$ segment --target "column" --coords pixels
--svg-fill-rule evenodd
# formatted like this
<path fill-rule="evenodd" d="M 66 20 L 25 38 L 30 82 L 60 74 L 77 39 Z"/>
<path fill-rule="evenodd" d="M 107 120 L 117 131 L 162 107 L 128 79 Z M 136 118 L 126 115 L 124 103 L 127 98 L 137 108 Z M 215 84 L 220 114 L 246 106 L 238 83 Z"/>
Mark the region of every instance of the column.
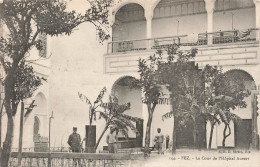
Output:
<path fill-rule="evenodd" d="M 146 17 L 146 38 L 151 38 L 152 34 L 152 31 L 151 33 L 152 29 L 152 17 Z"/>
<path fill-rule="evenodd" d="M 255 111 L 258 113 L 256 113 L 257 115 L 260 114 L 260 91 L 258 88 L 257 101 L 257 109 L 259 110 Z M 260 127 L 260 118 L 258 115 L 256 119 L 258 120 L 256 120 L 257 124 L 257 130 L 256 128 L 257 132 L 256 132 L 258 135 L 258 141 L 257 145 L 259 145 L 259 141 Z M 257 147 L 258 150 L 260 147 L 260 145 L 258 149 Z"/>
<path fill-rule="evenodd" d="M 0 149 L 2 145 L 2 128 L 3 130 L 2 125 L 2 119 L 3 121 L 2 117 L 2 113 L 0 110 L 0 115 L 1 113 L 0 118 Z M 2 92 L 4 90 L 2 84 L 0 86 L 0 107 L 2 106 L 3 100 L 4 99 L 2 95 L 3 95 Z M 2 37 L 3 33 L 3 28 L 2 24 L 3 26 L 1 19 L 0 21 L 0 38 Z M 4 71 L 3 70 L 2 65 L 0 65 L 0 79 L 2 79 Z M 0 109 L 1 111 L 1 107 Z M 1 0 L 0 1 L 1 3 Z"/>
<path fill-rule="evenodd" d="M 257 149 L 259 141 L 258 139 L 259 139 L 258 133 L 259 127 L 259 119 L 257 115 L 259 111 L 258 106 L 259 108 L 259 103 L 260 99 L 259 94 L 259 90 L 251 90 L 252 108 L 252 146 L 251 144 L 252 149 Z"/>
<path fill-rule="evenodd" d="M 209 33 L 213 32 L 213 17 L 215 5 L 215 0 L 205 0 L 205 5 L 207 13 L 207 32 Z M 208 44 L 212 44 L 213 41 L 212 34 L 208 34 Z"/>
<path fill-rule="evenodd" d="M 260 0 L 254 0 L 255 5 L 256 19 L 256 28 L 260 29 L 258 28 L 260 28 Z M 260 37 L 260 31 L 259 29 L 256 34 L 256 40 L 259 41 Z"/>
<path fill-rule="evenodd" d="M 146 38 L 149 39 L 152 37 L 152 21 L 153 15 L 153 11 L 150 7 L 145 9 L 146 26 Z M 150 49 L 151 49 L 151 40 L 148 40 L 147 43 L 147 47 L 145 48 Z"/>
<path fill-rule="evenodd" d="M 108 29 L 110 37 L 107 41 L 107 54 L 113 53 L 113 51 L 116 52 L 117 50 L 115 44 L 113 42 L 113 36 L 114 38 L 113 33 L 113 26 L 115 22 L 115 12 L 111 10 L 110 12 L 109 10 L 109 12 L 108 20 L 110 20 L 110 25 Z"/>

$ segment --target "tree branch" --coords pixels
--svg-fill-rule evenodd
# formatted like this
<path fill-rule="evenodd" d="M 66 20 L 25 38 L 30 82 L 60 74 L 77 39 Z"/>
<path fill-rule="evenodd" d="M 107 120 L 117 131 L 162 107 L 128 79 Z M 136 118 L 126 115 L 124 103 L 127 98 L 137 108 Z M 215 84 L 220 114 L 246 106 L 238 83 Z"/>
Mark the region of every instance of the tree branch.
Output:
<path fill-rule="evenodd" d="M 30 43 L 30 45 L 33 45 L 39 33 L 38 27 L 37 26 L 37 30 L 34 35 Z"/>

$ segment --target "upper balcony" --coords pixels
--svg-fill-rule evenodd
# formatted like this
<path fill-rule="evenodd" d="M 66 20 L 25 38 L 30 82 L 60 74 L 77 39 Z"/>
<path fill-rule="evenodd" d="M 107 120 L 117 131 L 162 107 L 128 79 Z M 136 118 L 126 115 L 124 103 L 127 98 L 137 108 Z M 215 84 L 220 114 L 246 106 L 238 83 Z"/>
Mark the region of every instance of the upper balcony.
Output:
<path fill-rule="evenodd" d="M 200 47 L 211 46 L 218 46 L 214 44 L 239 44 L 237 43 L 243 44 L 250 43 L 254 43 L 258 42 L 259 29 L 255 28 L 251 28 L 244 30 L 231 30 L 221 31 L 209 33 L 200 33 L 195 35 L 193 34 L 174 36 L 163 37 L 143 39 L 124 40 L 120 41 L 113 41 L 108 43 L 107 54 L 120 54 L 127 53 L 135 51 L 141 51 L 157 49 L 161 49 L 169 47 L 171 45 L 176 44 L 183 48 L 195 47 L 202 46 Z"/>
<path fill-rule="evenodd" d="M 165 48 L 173 44 L 178 44 L 183 49 L 189 49 L 194 46 L 200 50 L 214 50 L 212 53 L 216 54 L 221 51 L 216 51 L 220 48 L 243 48 L 245 50 L 240 52 L 244 57 L 248 55 L 243 51 L 253 50 L 257 56 L 257 47 L 259 45 L 260 9 L 260 2 L 257 0 L 207 0 L 162 0 L 158 2 L 157 0 L 148 1 L 130 1 L 137 3 L 132 3 L 121 5 L 114 10 L 114 23 L 112 29 L 112 42 L 108 42 L 107 53 L 105 57 L 105 72 L 109 73 L 116 72 L 137 71 L 137 65 L 136 60 L 143 55 L 148 55 L 161 48 Z M 197 60 L 205 59 L 209 51 L 199 53 L 205 57 L 199 58 Z M 238 54 L 234 49 L 224 52 Z M 125 63 L 129 56 L 131 57 L 131 62 Z M 218 57 L 211 55 L 218 61 Z M 217 62 L 216 65 L 222 64 Z M 201 65 L 206 63 L 200 63 Z"/>

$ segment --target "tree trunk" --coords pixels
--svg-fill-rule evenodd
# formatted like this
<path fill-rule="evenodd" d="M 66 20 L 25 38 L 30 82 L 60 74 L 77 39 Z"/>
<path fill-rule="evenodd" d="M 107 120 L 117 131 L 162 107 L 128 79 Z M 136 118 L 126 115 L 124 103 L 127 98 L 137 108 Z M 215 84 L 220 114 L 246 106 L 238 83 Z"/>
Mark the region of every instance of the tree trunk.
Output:
<path fill-rule="evenodd" d="M 216 123 L 211 123 L 211 127 L 210 134 L 209 142 L 208 149 L 211 149 L 212 141 L 213 134 L 214 128 L 214 124 Z"/>
<path fill-rule="evenodd" d="M 4 102 L 5 98 L 2 102 L 0 112 L 0 148 L 2 148 L 2 117 L 3 113 L 2 115 L 3 111 Z M 0 97 L 1 98 L 1 94 Z M 0 100 L 1 100 L 2 99 L 0 99 Z M 0 151 L 1 151 L 1 150 L 0 149 Z"/>
<path fill-rule="evenodd" d="M 89 121 L 90 121 L 89 125 L 91 126 L 93 121 L 93 113 L 94 111 L 93 110 L 95 109 L 91 108 L 89 112 L 90 112 L 90 114 Z"/>
<path fill-rule="evenodd" d="M 197 126 L 197 122 L 195 121 L 194 121 L 193 136 L 193 143 L 194 141 L 193 145 L 193 149 L 199 149 L 199 143 L 198 145 L 199 140 L 198 142 L 199 138 L 198 135 L 199 137 L 199 131 Z"/>
<path fill-rule="evenodd" d="M 222 142 L 222 147 L 225 148 L 225 142 L 227 137 L 230 136 L 231 132 L 231 130 L 229 124 L 225 124 L 225 127 L 223 133 L 223 137 L 224 135 Z M 226 136 L 226 131 L 228 127 L 229 132 Z"/>
<path fill-rule="evenodd" d="M 108 128 L 109 124 L 108 126 L 108 123 L 102 132 L 96 144 L 95 149 L 96 150 L 103 136 Z"/>
<path fill-rule="evenodd" d="M 22 152 L 23 136 L 23 127 L 24 121 L 23 123 L 24 111 L 24 103 L 22 100 L 21 104 L 21 108 L 20 121 L 20 127 L 19 136 L 19 140 L 18 155 L 18 167 L 19 167 L 23 166 L 21 165 L 22 159 Z"/>
<path fill-rule="evenodd" d="M 14 97 L 14 93 L 15 76 L 15 72 L 18 66 L 18 64 L 20 60 L 16 60 L 15 62 L 14 60 L 12 67 L 8 73 L 5 80 L 5 86 L 4 84 L 5 94 L 5 101 L 4 106 L 6 110 L 7 118 L 7 128 L 5 140 L 3 144 L 3 149 L 1 155 L 1 167 L 7 167 L 8 165 L 10 155 L 12 146 L 13 134 L 14 127 L 14 123 L 13 116 L 15 112 L 16 114 L 17 105 L 15 104 Z"/>
<path fill-rule="evenodd" d="M 13 134 L 14 124 L 13 115 L 12 117 L 11 101 L 7 99 L 5 102 L 5 106 L 7 115 L 7 128 L 5 140 L 3 143 L 3 149 L 1 155 L 1 167 L 7 167 L 8 165 L 10 155 L 12 146 Z"/>
<path fill-rule="evenodd" d="M 4 142 L 3 145 L 3 149 L 1 155 L 1 167 L 7 167 L 8 165 L 10 155 L 11 151 L 12 140 L 13 136 L 13 132 L 14 124 L 12 115 L 10 118 L 8 115 L 8 119 L 7 128 L 6 137 Z"/>
<path fill-rule="evenodd" d="M 172 142 L 172 154 L 175 154 L 176 152 L 176 128 L 177 124 L 175 116 L 173 116 L 173 122 L 174 120 L 173 126 L 175 127 L 173 127 Z"/>
<path fill-rule="evenodd" d="M 150 144 L 150 140 L 151 126 L 153 114 L 153 109 L 152 111 L 151 105 L 147 104 L 148 110 L 149 115 L 148 118 L 146 129 L 145 141 L 144 156 L 147 157 L 148 157 L 149 151 L 150 153 L 150 147 L 149 149 Z"/>

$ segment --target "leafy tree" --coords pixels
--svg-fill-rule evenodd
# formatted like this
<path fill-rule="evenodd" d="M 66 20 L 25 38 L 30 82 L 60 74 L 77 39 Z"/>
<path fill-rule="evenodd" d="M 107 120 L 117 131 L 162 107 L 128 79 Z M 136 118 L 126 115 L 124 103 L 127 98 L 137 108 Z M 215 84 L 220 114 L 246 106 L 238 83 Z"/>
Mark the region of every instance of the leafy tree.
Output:
<path fill-rule="evenodd" d="M 162 62 L 158 70 L 160 74 L 160 82 L 166 86 L 170 93 L 171 102 L 172 106 L 172 110 L 170 113 L 174 115 L 173 140 L 173 153 L 175 153 L 176 145 L 176 127 L 185 127 L 188 121 L 192 121 L 194 125 L 193 133 L 194 135 L 194 142 L 198 141 L 200 127 L 201 123 L 200 106 L 205 101 L 196 99 L 197 97 L 202 96 L 201 91 L 203 89 L 203 85 L 198 78 L 200 71 L 193 61 L 189 61 L 194 58 L 197 50 L 191 50 L 190 52 L 186 52 L 178 51 L 176 46 L 172 46 L 167 49 L 168 58 L 166 62 Z"/>
<path fill-rule="evenodd" d="M 129 86 L 131 87 L 129 88 L 141 88 L 144 96 L 143 97 L 142 102 L 146 104 L 147 107 L 148 117 L 146 128 L 145 141 L 144 155 L 147 157 L 150 151 L 149 149 L 150 143 L 150 137 L 152 120 L 154 111 L 160 97 L 162 93 L 161 88 L 159 84 L 157 69 L 162 60 L 161 54 L 157 55 L 157 54 L 152 55 L 154 56 L 149 56 L 148 60 L 142 59 L 140 57 L 138 67 L 139 68 L 138 72 L 140 75 L 140 79 L 136 79 L 132 81 L 131 82 Z"/>
<path fill-rule="evenodd" d="M 103 118 L 106 121 L 105 126 L 96 144 L 95 148 L 96 150 L 103 136 L 107 130 L 109 126 L 114 126 L 117 132 L 120 130 L 127 139 L 128 137 L 128 130 L 130 127 L 130 130 L 134 131 L 138 136 L 139 134 L 139 133 L 135 126 L 132 122 L 135 122 L 142 121 L 142 119 L 124 114 L 124 112 L 130 109 L 130 103 L 120 104 L 118 102 L 118 98 L 115 96 L 109 96 L 109 102 L 107 103 L 102 103 L 101 106 L 104 110 L 105 111 L 98 111 L 99 113 L 99 119 Z"/>
<path fill-rule="evenodd" d="M 100 41 L 107 39 L 109 37 L 104 30 L 108 22 L 107 18 L 108 14 L 108 8 L 110 4 L 110 1 L 91 1 L 91 8 L 86 11 L 85 15 L 78 14 L 74 11 L 67 11 L 66 2 L 57 0 L 41 1 L 34 0 L 28 1 L 24 0 L 20 1 L 10 0 L 5 0 L 0 5 L 0 20 L 7 29 L 5 30 L 6 35 L 1 38 L 0 45 L 1 62 L 4 66 L 5 74 L 4 84 L 5 94 L 5 102 L 4 104 L 7 115 L 8 122 L 7 125 L 7 131 L 1 157 L 1 166 L 7 166 L 9 160 L 11 148 L 13 132 L 13 124 L 14 126 L 13 116 L 15 116 L 18 103 L 16 98 L 16 77 L 18 74 L 19 65 L 23 60 L 26 61 L 25 57 L 32 48 L 35 47 L 40 50 L 43 48 L 43 42 L 37 38 L 40 33 L 44 33 L 51 36 L 64 34 L 66 35 L 70 35 L 75 27 L 84 22 L 88 22 L 93 24 L 99 32 Z M 31 85 L 34 83 L 28 83 Z"/>
<path fill-rule="evenodd" d="M 249 96 L 250 95 L 250 91 L 246 89 L 244 84 L 244 80 L 241 76 L 235 75 L 227 76 L 227 74 L 219 74 L 212 83 L 214 86 L 214 96 L 210 102 L 209 102 L 214 109 L 212 114 L 215 120 L 219 119 L 218 123 L 220 122 L 224 123 L 225 127 L 223 131 L 223 134 L 222 147 L 225 147 L 225 141 L 227 137 L 231 134 L 230 122 L 232 121 L 236 123 L 240 123 L 241 118 L 231 112 L 231 110 L 233 110 L 238 107 L 240 108 L 244 108 L 247 106 L 245 100 L 244 102 L 244 98 Z M 211 122 L 211 132 L 214 127 L 214 123 L 212 124 Z M 228 134 L 227 132 L 228 129 Z M 211 145 L 211 140 L 210 143 Z"/>
<path fill-rule="evenodd" d="M 206 121 L 211 121 L 211 133 L 213 130 L 215 122 L 223 122 L 226 127 L 223 133 L 226 134 L 226 130 L 228 127 L 229 133 L 222 139 L 224 144 L 225 139 L 231 132 L 229 125 L 231 120 L 239 119 L 236 115 L 231 113 L 230 110 L 239 107 L 246 107 L 244 99 L 248 94 L 245 90 L 243 83 L 235 84 L 222 72 L 221 68 L 215 67 L 207 65 L 204 69 L 199 69 L 193 60 L 196 54 L 196 49 L 186 52 L 179 51 L 172 47 L 167 49 L 168 57 L 167 62 L 161 62 L 158 70 L 161 75 L 161 83 L 166 85 L 171 94 L 172 110 L 173 115 L 178 119 L 174 121 L 173 138 L 173 144 L 174 146 L 173 153 L 175 152 L 176 144 L 176 127 L 179 125 L 185 126 L 188 121 L 192 121 L 194 125 L 193 133 L 194 135 L 194 144 L 201 148 L 201 141 L 202 137 L 201 134 L 203 130 L 203 124 L 205 125 Z"/>
<path fill-rule="evenodd" d="M 14 112 L 17 112 L 17 108 L 19 103 L 24 101 L 22 100 L 32 97 L 35 90 L 41 85 L 42 85 L 42 81 L 46 81 L 46 79 L 42 77 L 37 76 L 34 72 L 33 69 L 33 67 L 27 63 L 26 64 L 24 60 L 22 60 L 19 65 L 17 70 L 17 74 L 15 77 L 15 89 L 13 94 L 15 101 L 15 103 L 13 103 Z M 2 116 L 7 113 L 3 113 L 2 114 L 5 101 L 5 99 L 4 98 L 1 108 L 1 114 L 0 119 L 2 119 Z M 5 63 L 7 64 L 4 64 L 4 69 L 8 70 L 10 64 L 9 63 Z M 4 80 L 0 82 L 2 82 L 3 86 L 4 84 Z M 29 113 L 28 111 L 27 116 Z M 34 107 L 33 105 L 32 109 Z"/>

